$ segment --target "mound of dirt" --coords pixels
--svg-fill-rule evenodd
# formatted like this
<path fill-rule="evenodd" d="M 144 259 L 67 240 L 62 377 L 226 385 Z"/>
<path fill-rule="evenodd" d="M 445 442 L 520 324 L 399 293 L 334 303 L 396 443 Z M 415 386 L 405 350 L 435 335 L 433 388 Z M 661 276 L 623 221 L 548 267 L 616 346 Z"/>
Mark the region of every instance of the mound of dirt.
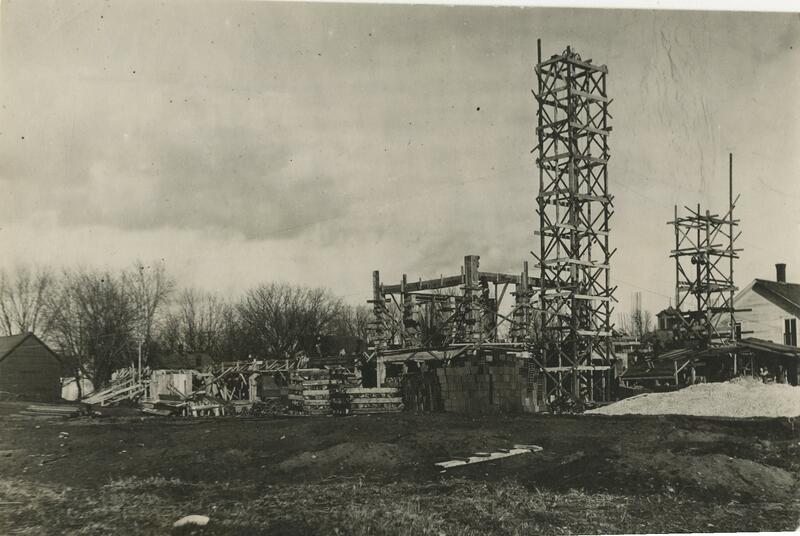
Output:
<path fill-rule="evenodd" d="M 412 462 L 415 458 L 408 449 L 395 444 L 385 443 L 363 443 L 345 442 L 317 451 L 307 451 L 291 457 L 279 463 L 276 467 L 283 472 L 301 471 L 306 472 L 328 472 L 340 470 L 368 472 L 374 469 L 385 473 L 389 469 L 406 465 Z"/>
<path fill-rule="evenodd" d="M 800 387 L 783 384 L 766 384 L 751 378 L 738 378 L 729 382 L 700 384 L 672 392 L 643 394 L 586 412 L 590 414 L 615 415 L 637 414 L 642 415 L 678 415 L 736 417 L 742 418 L 753 417 L 800 417 Z"/>
<path fill-rule="evenodd" d="M 554 487 L 631 492 L 666 492 L 678 494 L 688 494 L 701 499 L 715 500 L 721 498 L 777 501 L 794 495 L 796 483 L 794 475 L 785 470 L 746 459 L 730 457 L 724 454 L 688 455 L 664 451 L 645 455 L 640 453 L 605 456 L 583 455 L 573 457 L 556 468 L 551 468 L 550 474 L 536 474 L 537 480 L 550 480 L 558 484 Z"/>

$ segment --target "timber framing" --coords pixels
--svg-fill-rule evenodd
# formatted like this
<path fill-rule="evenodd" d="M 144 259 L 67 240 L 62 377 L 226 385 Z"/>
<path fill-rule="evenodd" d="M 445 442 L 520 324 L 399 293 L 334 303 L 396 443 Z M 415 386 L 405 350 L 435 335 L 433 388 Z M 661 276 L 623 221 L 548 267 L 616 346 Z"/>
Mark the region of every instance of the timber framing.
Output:
<path fill-rule="evenodd" d="M 700 208 L 699 203 L 696 208 L 684 207 L 685 213 L 680 215 L 676 204 L 673 220 L 668 222 L 675 230 L 675 248 L 669 253 L 675 263 L 675 302 L 681 338 L 702 349 L 729 345 L 735 338 L 735 317 L 734 298 L 737 288 L 734 283 L 734 260 L 738 258 L 741 250 L 735 247 L 735 242 L 739 235 L 738 229 L 739 221 L 733 215 L 739 197 L 733 198 L 733 155 L 729 154 L 729 205 L 723 216 Z"/>
<path fill-rule="evenodd" d="M 529 382 L 538 385 L 539 406 L 544 408 L 566 400 L 579 405 L 594 401 L 611 400 L 614 356 L 611 342 L 614 289 L 610 283 L 610 261 L 613 254 L 609 244 L 610 220 L 613 213 L 613 196 L 609 194 L 608 163 L 610 156 L 608 141 L 611 132 L 609 107 L 612 101 L 606 90 L 607 67 L 584 60 L 569 46 L 561 53 L 543 61 L 539 40 L 536 71 L 538 87 L 534 94 L 538 104 L 538 124 L 536 131 L 538 142 L 539 193 L 537 199 L 539 251 L 535 253 L 541 289 L 538 294 L 541 340 L 530 346 Z"/>
<path fill-rule="evenodd" d="M 522 271 L 518 274 L 483 271 L 479 270 L 480 256 L 466 255 L 459 274 L 411 282 L 404 273 L 400 283 L 382 284 L 379 271 L 373 271 L 373 299 L 369 300 L 373 308 L 373 320 L 370 326 L 370 338 L 367 358 L 376 360 L 379 385 L 384 380 L 387 364 L 434 361 L 447 363 L 460 357 L 493 355 L 498 353 L 511 354 L 527 359 L 533 319 L 533 304 L 540 281 L 529 274 L 527 261 L 523 263 Z"/>
<path fill-rule="evenodd" d="M 499 343 L 498 327 L 505 322 L 513 326 L 511 339 L 503 344 L 523 343 L 526 331 L 522 325 L 527 317 L 517 310 L 529 308 L 533 291 L 538 285 L 538 279 L 530 276 L 526 261 L 520 274 L 479 271 L 480 256 L 466 255 L 460 274 L 410 282 L 404 273 L 399 284 L 382 284 L 378 270 L 373 272 L 373 319 L 370 339 L 371 349 L 390 352 L 417 349 L 421 351 L 451 349 L 459 350 L 467 346 Z M 515 299 L 511 317 L 501 312 L 506 297 Z"/>

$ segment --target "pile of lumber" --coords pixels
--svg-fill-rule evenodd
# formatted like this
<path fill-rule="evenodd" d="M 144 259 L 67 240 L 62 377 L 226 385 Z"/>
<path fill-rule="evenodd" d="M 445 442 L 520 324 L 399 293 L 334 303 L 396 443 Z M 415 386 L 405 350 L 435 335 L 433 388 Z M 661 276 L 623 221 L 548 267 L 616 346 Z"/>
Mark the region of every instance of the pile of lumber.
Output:
<path fill-rule="evenodd" d="M 232 407 L 220 398 L 212 396 L 201 391 L 192 394 L 185 399 L 186 406 L 184 412 L 185 415 L 194 417 L 203 416 L 220 416 L 235 412 Z"/>
<path fill-rule="evenodd" d="M 106 406 L 115 404 L 125 400 L 138 400 L 145 392 L 147 383 L 136 378 L 136 372 L 134 368 L 122 369 L 116 372 L 108 386 L 98 391 L 93 392 L 82 400 L 85 404 Z"/>
<path fill-rule="evenodd" d="M 330 371 L 323 369 L 302 369 L 290 373 L 288 381 L 288 408 L 290 414 L 301 415 L 328 415 L 332 414 L 331 403 L 331 382 Z"/>
<path fill-rule="evenodd" d="M 399 389 L 390 387 L 376 388 L 350 387 L 335 395 L 337 401 L 335 408 L 337 414 L 348 415 L 353 415 L 379 413 L 392 413 L 404 411 L 403 400 Z"/>
<path fill-rule="evenodd" d="M 254 402 L 247 408 L 242 411 L 237 413 L 241 415 L 258 416 L 275 416 L 284 415 L 286 412 L 286 404 L 279 398 L 268 398 L 263 400 Z"/>
<path fill-rule="evenodd" d="M 236 413 L 236 409 L 232 404 L 228 403 L 217 397 L 208 394 L 202 391 L 197 391 L 187 396 L 176 395 L 172 396 L 163 395 L 156 399 L 142 401 L 142 411 L 146 413 L 163 416 L 174 415 L 197 417 L 202 416 L 219 416 Z"/>
<path fill-rule="evenodd" d="M 86 410 L 80 406 L 74 405 L 39 404 L 29 405 L 25 410 L 20 411 L 19 414 L 31 417 L 69 418 L 78 416 L 82 414 L 86 414 Z"/>
<path fill-rule="evenodd" d="M 163 399 L 149 400 L 144 400 L 141 404 L 141 410 L 146 413 L 156 415 L 163 416 L 178 415 L 182 413 L 185 407 L 185 403 L 181 400 L 169 400 L 161 398 Z"/>
<path fill-rule="evenodd" d="M 301 415 L 348 415 L 399 412 L 404 408 L 400 389 L 390 387 L 378 388 L 363 388 L 358 377 L 344 370 L 338 368 L 329 370 L 323 369 L 308 369 L 295 371 L 290 376 L 288 382 L 288 406 L 290 414 Z"/>

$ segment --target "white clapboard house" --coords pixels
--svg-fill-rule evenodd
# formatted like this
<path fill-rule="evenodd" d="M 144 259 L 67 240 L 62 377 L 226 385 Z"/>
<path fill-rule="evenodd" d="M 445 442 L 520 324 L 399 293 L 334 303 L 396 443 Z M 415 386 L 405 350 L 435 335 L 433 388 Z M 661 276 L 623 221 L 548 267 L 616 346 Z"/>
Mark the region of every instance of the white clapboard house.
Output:
<path fill-rule="evenodd" d="M 786 282 L 786 264 L 776 264 L 776 280 L 755 279 L 738 293 L 734 301 L 735 306 L 738 311 L 735 315 L 736 323 L 737 340 L 743 336 L 795 347 L 798 347 L 798 324 L 800 324 L 800 284 Z"/>

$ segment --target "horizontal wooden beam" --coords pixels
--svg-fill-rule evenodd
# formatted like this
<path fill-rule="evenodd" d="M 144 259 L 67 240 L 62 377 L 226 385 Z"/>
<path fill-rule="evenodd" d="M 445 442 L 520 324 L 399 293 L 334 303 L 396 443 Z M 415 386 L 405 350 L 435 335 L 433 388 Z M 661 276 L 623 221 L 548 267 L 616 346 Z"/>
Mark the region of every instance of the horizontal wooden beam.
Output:
<path fill-rule="evenodd" d="M 570 366 L 556 367 L 545 367 L 542 369 L 546 372 L 561 372 L 584 371 L 601 371 L 608 370 L 612 367 L 609 365 L 581 365 L 583 366 L 568 367 Z"/>
<path fill-rule="evenodd" d="M 406 293 L 447 288 L 459 286 L 464 284 L 463 274 L 453 276 L 444 276 L 439 278 L 406 283 L 405 288 Z M 519 284 L 521 280 L 520 275 L 478 271 L 478 280 L 484 279 L 489 282 L 500 284 Z M 394 285 L 384 285 L 383 292 L 387 294 L 394 294 L 402 292 L 402 285 L 398 284 Z M 529 287 L 539 287 L 539 278 L 529 277 Z"/>

